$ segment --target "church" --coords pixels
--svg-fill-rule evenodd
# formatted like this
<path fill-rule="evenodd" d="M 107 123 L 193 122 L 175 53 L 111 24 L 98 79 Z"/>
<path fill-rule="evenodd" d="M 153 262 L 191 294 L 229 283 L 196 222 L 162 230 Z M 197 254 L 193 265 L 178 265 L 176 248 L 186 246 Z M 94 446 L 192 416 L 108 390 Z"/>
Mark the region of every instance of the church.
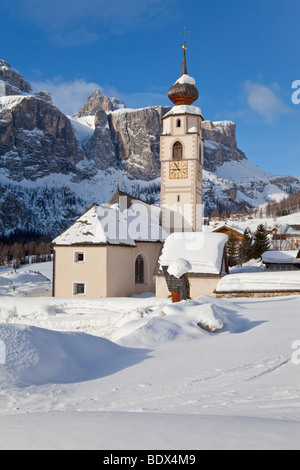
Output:
<path fill-rule="evenodd" d="M 203 120 L 201 109 L 193 104 L 199 97 L 194 78 L 188 75 L 186 61 L 186 45 L 184 42 L 181 75 L 168 91 L 168 96 L 174 106 L 163 117 L 163 128 L 160 139 L 161 183 L 161 206 L 149 204 L 122 191 L 118 186 L 115 193 L 107 204 L 101 205 L 93 204 L 52 242 L 53 256 L 53 297 L 121 297 L 153 292 L 158 297 L 170 297 L 170 282 L 175 275 L 168 273 L 169 266 L 184 259 L 187 272 L 175 274 L 180 282 L 186 281 L 187 295 L 193 298 L 203 294 L 213 295 L 220 278 L 228 272 L 226 253 L 227 235 L 222 233 L 207 233 L 202 231 L 203 210 L 202 199 L 203 140 L 201 124 Z"/>

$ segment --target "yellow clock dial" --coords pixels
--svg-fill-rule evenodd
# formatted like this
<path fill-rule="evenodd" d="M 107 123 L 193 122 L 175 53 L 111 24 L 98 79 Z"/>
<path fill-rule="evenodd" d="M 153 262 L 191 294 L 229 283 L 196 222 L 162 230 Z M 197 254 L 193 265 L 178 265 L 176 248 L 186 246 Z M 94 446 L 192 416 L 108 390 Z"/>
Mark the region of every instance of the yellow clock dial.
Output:
<path fill-rule="evenodd" d="M 188 162 L 186 161 L 175 161 L 169 163 L 169 178 L 172 179 L 187 179 L 188 177 Z"/>

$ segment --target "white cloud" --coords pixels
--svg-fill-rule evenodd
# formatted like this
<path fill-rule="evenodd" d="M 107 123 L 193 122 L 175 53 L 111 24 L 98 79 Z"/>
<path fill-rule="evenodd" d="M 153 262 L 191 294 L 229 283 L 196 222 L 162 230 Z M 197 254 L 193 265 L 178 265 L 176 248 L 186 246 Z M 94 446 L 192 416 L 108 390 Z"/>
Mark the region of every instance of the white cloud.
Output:
<path fill-rule="evenodd" d="M 291 114 L 292 112 L 290 108 L 285 104 L 279 95 L 280 91 L 279 85 L 275 83 L 268 86 L 261 83 L 256 83 L 248 79 L 242 86 L 248 107 L 253 111 L 261 116 L 266 122 L 271 123 L 281 115 L 284 114 Z"/>
<path fill-rule="evenodd" d="M 108 85 L 103 86 L 93 82 L 89 82 L 83 79 L 75 79 L 71 81 L 66 81 L 61 77 L 55 77 L 53 80 L 35 81 L 31 83 L 34 91 L 46 91 L 50 93 L 52 98 L 53 104 L 59 108 L 64 114 L 71 115 L 77 113 L 79 109 L 94 90 L 98 89 L 108 97 L 115 97 L 122 100 L 128 108 L 140 108 L 150 106 L 166 106 L 171 105 L 166 98 L 166 94 L 149 92 L 133 93 L 123 94 L 114 88 Z"/>
<path fill-rule="evenodd" d="M 79 109 L 94 90 L 98 89 L 103 92 L 103 88 L 99 84 L 92 82 L 88 82 L 82 79 L 75 79 L 72 81 L 64 81 L 62 77 L 57 77 L 52 80 L 40 81 L 32 82 L 32 86 L 35 91 L 46 91 L 50 93 L 52 98 L 53 104 L 59 108 L 64 114 L 71 115 L 77 112 Z"/>

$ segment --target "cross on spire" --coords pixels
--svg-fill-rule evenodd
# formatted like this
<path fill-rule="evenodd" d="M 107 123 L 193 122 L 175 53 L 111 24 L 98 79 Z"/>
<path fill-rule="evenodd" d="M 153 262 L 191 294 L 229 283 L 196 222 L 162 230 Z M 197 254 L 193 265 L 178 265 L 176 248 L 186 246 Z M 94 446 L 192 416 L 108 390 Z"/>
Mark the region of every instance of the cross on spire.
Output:
<path fill-rule="evenodd" d="M 184 36 L 184 43 L 182 47 L 183 51 L 183 59 L 181 73 L 180 77 L 181 76 L 185 74 L 187 74 L 186 59 L 185 52 L 187 49 L 186 43 L 185 42 L 186 34 L 188 34 L 192 32 L 190 31 L 186 31 L 186 27 L 184 25 L 184 30 L 183 32 L 179 32 L 179 34 L 183 34 Z"/>
<path fill-rule="evenodd" d="M 179 34 L 183 34 L 184 38 L 184 45 L 182 47 L 185 51 L 187 48 L 187 47 L 185 43 L 187 33 L 188 34 L 192 32 L 190 31 L 186 31 L 186 26 L 184 26 L 184 30 L 183 32 L 179 32 Z"/>

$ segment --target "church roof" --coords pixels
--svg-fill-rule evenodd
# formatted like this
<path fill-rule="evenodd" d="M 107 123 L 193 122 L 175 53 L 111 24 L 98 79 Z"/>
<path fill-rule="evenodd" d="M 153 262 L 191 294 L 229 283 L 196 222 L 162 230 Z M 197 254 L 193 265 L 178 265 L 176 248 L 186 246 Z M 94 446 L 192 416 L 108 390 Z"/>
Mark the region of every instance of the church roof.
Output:
<path fill-rule="evenodd" d="M 52 244 L 65 246 L 72 245 L 116 245 L 135 246 L 137 241 L 150 242 L 162 241 L 167 235 L 160 226 L 160 208 L 134 199 L 129 207 L 121 210 L 119 204 L 107 205 L 102 205 L 93 204 L 63 232 L 53 240 Z"/>
<path fill-rule="evenodd" d="M 134 201 L 139 201 L 144 203 L 147 204 L 146 202 L 127 193 L 120 190 L 118 185 L 116 192 L 113 195 L 110 199 L 107 204 L 110 205 L 118 204 L 122 211 L 123 207 L 124 209 L 128 209 Z"/>

